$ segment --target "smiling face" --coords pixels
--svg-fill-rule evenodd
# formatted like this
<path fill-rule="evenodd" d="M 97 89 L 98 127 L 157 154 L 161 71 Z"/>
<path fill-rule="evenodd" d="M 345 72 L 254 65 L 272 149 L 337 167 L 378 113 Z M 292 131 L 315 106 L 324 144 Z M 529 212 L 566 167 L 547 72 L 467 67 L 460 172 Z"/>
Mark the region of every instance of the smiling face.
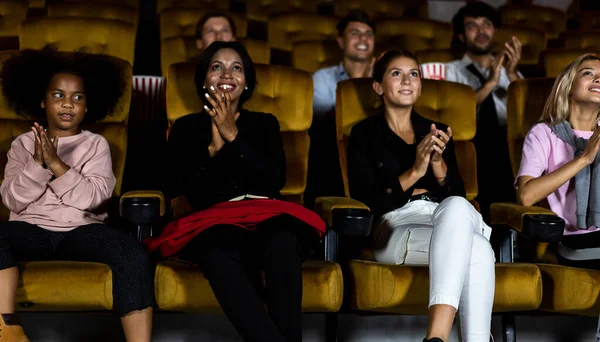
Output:
<path fill-rule="evenodd" d="M 229 93 L 233 105 L 237 108 L 239 100 L 246 86 L 245 69 L 239 54 L 232 49 L 225 48 L 216 52 L 211 60 L 208 71 L 206 75 L 204 86 L 208 88 L 212 86 L 221 90 Z"/>
<path fill-rule="evenodd" d="M 466 50 L 476 55 L 485 55 L 493 50 L 495 39 L 495 28 L 491 20 L 485 17 L 465 17 L 464 22 L 464 34 L 459 36 L 465 45 Z"/>
<path fill-rule="evenodd" d="M 585 60 L 579 67 L 573 82 L 570 94 L 571 100 L 573 102 L 582 104 L 587 103 L 600 105 L 600 61 L 596 60 Z"/>
<path fill-rule="evenodd" d="M 366 61 L 370 59 L 373 53 L 375 41 L 374 32 L 370 26 L 361 22 L 349 22 L 342 37 L 338 37 L 338 44 L 343 51 L 345 57 L 355 61 Z"/>
<path fill-rule="evenodd" d="M 196 42 L 198 49 L 203 49 L 210 45 L 213 41 L 234 41 L 235 39 L 230 23 L 226 17 L 213 17 L 206 21 L 202 28 L 202 38 L 196 40 Z"/>
<path fill-rule="evenodd" d="M 55 74 L 47 88 L 44 99 L 41 103 L 41 107 L 45 108 L 49 129 L 59 136 L 64 136 L 73 135 L 79 133 L 79 125 L 84 118 L 86 111 L 86 99 L 83 81 L 79 76 L 68 73 Z"/>
<path fill-rule="evenodd" d="M 381 83 L 374 81 L 373 88 L 378 94 L 383 96 L 384 104 L 388 107 L 411 107 L 417 100 L 421 93 L 421 83 L 420 72 L 416 61 L 406 56 L 402 56 L 394 59 L 390 62 L 386 69 Z"/>

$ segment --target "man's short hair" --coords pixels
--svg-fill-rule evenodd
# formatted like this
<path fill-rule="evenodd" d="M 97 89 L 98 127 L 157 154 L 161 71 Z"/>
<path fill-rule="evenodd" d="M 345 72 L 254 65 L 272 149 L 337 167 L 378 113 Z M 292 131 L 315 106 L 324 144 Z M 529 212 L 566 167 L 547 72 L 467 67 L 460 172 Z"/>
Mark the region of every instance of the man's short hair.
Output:
<path fill-rule="evenodd" d="M 338 36 L 343 36 L 344 32 L 346 28 L 350 22 L 358 22 L 363 23 L 367 25 L 375 32 L 376 28 L 374 23 L 366 12 L 360 10 L 356 10 L 351 12 L 346 16 L 340 20 L 336 27 L 338 31 Z"/>
<path fill-rule="evenodd" d="M 460 9 L 452 19 L 454 34 L 456 36 L 463 34 L 465 30 L 464 23 L 464 19 L 467 17 L 484 17 L 491 21 L 496 29 L 501 26 L 501 18 L 499 13 L 494 8 L 487 4 L 482 2 L 477 2 L 468 4 Z"/>
<path fill-rule="evenodd" d="M 196 39 L 202 39 L 203 26 L 209 19 L 214 18 L 222 17 L 226 19 L 230 25 L 233 36 L 236 36 L 236 27 L 234 22 L 232 18 L 227 14 L 223 12 L 210 12 L 206 14 L 197 22 L 195 34 Z"/>

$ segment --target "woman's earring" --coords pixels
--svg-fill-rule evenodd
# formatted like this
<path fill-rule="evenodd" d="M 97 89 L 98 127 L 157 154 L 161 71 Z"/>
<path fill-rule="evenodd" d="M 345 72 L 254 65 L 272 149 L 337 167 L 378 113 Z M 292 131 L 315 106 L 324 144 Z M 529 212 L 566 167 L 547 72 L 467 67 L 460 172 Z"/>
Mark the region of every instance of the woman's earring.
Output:
<path fill-rule="evenodd" d="M 206 86 L 204 84 L 202 88 L 205 89 L 206 89 Z"/>
<path fill-rule="evenodd" d="M 244 89 L 247 90 L 248 90 L 248 89 L 247 85 Z"/>
<path fill-rule="evenodd" d="M 88 109 L 86 107 L 85 112 L 86 114 L 88 110 Z"/>

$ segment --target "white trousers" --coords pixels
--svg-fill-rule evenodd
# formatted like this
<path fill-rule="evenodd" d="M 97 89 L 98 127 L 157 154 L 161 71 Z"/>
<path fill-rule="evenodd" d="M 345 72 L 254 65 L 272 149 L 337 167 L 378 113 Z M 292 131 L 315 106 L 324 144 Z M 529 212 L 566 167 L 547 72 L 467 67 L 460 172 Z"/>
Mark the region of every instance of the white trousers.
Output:
<path fill-rule="evenodd" d="M 377 261 L 390 264 L 429 265 L 430 281 L 430 295 L 429 306 L 440 304 L 451 305 L 459 311 L 463 341 L 476 342 L 490 342 L 491 317 L 495 286 L 494 253 L 488 241 L 492 229 L 485 224 L 481 216 L 467 200 L 461 197 L 448 197 L 439 204 L 422 200 L 410 202 L 403 207 L 383 215 L 376 227 L 373 236 L 374 255 Z"/>

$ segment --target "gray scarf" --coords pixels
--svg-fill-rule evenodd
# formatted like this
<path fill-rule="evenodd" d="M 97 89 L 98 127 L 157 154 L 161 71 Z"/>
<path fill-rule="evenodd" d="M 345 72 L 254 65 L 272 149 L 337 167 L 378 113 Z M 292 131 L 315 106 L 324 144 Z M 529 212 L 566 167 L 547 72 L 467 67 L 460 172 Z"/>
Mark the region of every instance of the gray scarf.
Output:
<path fill-rule="evenodd" d="M 592 165 L 587 166 L 577 173 L 574 180 L 577 204 L 576 214 L 577 218 L 577 228 L 581 230 L 587 230 L 590 226 L 599 227 L 600 223 L 600 172 L 593 172 L 597 171 L 596 167 L 599 163 L 600 159 L 597 155 Z M 564 142 L 574 147 L 574 158 L 582 154 L 587 144 L 588 140 L 583 138 L 576 138 L 569 122 L 565 120 L 561 123 L 551 127 L 553 133 Z"/>

